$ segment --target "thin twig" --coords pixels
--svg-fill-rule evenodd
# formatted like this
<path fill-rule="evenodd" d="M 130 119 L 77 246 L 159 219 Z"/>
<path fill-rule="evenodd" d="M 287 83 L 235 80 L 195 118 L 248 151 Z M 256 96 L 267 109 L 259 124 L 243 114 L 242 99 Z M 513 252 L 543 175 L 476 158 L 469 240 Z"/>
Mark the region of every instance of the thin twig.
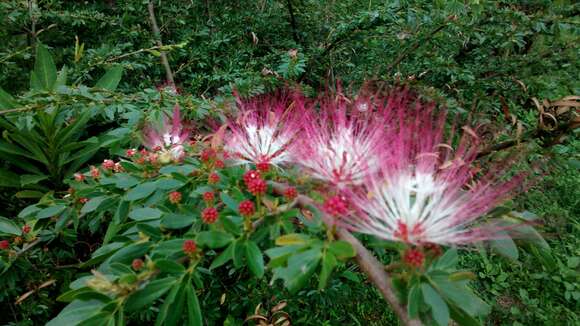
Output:
<path fill-rule="evenodd" d="M 337 230 L 337 236 L 342 240 L 349 242 L 357 252 L 356 259 L 363 272 L 367 275 L 369 279 L 376 287 L 390 305 L 395 313 L 404 325 L 408 325 L 417 326 L 422 324 L 418 319 L 410 319 L 407 313 L 406 306 L 400 302 L 391 283 L 389 275 L 385 272 L 383 264 L 378 261 L 351 233 L 343 229 Z M 315 204 L 314 200 L 303 195 L 299 195 L 296 199 L 298 207 L 307 208 Z M 283 194 L 288 186 L 275 182 L 271 182 L 274 192 L 278 194 Z"/>
<path fill-rule="evenodd" d="M 419 48 L 420 46 L 425 44 L 432 38 L 440 31 L 447 27 L 450 21 L 456 20 L 456 16 L 452 16 L 447 19 L 444 23 L 433 30 L 424 37 L 416 40 L 412 45 L 408 47 L 400 53 L 394 61 L 388 65 L 385 71 L 388 73 L 412 52 Z"/>
<path fill-rule="evenodd" d="M 15 257 L 13 258 L 17 258 L 20 256 L 30 249 L 37 245 L 37 244 L 41 242 L 40 238 L 33 241 L 33 242 L 25 244 L 21 250 L 16 252 Z"/>
<path fill-rule="evenodd" d="M 155 15 L 153 2 L 149 0 L 148 6 L 149 16 L 152 27 L 152 29 L 156 42 L 159 47 L 162 47 L 163 45 L 159 28 L 156 19 Z M 175 86 L 175 82 L 173 76 L 165 51 L 160 51 L 161 62 L 165 69 L 167 82 L 171 85 Z"/>

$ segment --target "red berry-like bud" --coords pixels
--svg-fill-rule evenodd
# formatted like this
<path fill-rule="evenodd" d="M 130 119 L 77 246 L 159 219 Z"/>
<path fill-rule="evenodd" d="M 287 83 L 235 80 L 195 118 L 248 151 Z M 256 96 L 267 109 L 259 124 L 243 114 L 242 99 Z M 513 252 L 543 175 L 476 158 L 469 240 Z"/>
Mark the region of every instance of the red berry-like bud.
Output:
<path fill-rule="evenodd" d="M 25 234 L 29 233 L 31 231 L 31 227 L 28 225 L 24 225 L 22 229 L 22 232 Z"/>
<path fill-rule="evenodd" d="M 243 200 L 245 201 L 240 202 L 239 207 L 239 211 L 242 216 L 247 217 L 252 216 L 255 212 L 254 204 L 252 201 L 248 200 Z"/>
<path fill-rule="evenodd" d="M 112 160 L 107 159 L 103 161 L 102 166 L 104 169 L 109 170 L 113 170 L 115 166 L 115 162 Z"/>
<path fill-rule="evenodd" d="M 126 152 L 126 156 L 129 157 L 133 157 L 136 153 L 137 152 L 136 149 L 128 149 Z"/>
<path fill-rule="evenodd" d="M 348 208 L 347 203 L 344 197 L 340 196 L 337 196 L 339 195 L 328 198 L 324 203 L 323 210 L 329 215 L 333 216 L 337 216 L 344 215 L 348 212 Z"/>
<path fill-rule="evenodd" d="M 215 168 L 220 169 L 221 169 L 225 167 L 225 163 L 221 160 L 216 160 L 214 164 Z"/>
<path fill-rule="evenodd" d="M 185 240 L 183 244 L 183 250 L 185 254 L 192 254 L 196 252 L 197 246 L 194 240 Z"/>
<path fill-rule="evenodd" d="M 259 172 L 255 170 L 248 170 L 243 176 L 244 183 L 248 186 L 252 180 L 261 179 L 261 176 Z"/>
<path fill-rule="evenodd" d="M 90 169 L 90 173 L 93 178 L 95 178 L 95 179 L 100 177 L 100 170 L 94 166 L 91 166 Z"/>
<path fill-rule="evenodd" d="M 288 187 L 284 192 L 284 196 L 288 201 L 292 201 L 294 199 L 298 196 L 298 192 L 297 192 L 296 188 L 292 187 Z"/>
<path fill-rule="evenodd" d="M 215 194 L 212 192 L 205 192 L 203 195 L 203 200 L 206 202 L 212 202 L 215 198 Z"/>
<path fill-rule="evenodd" d="M 75 180 L 79 182 L 81 182 L 85 180 L 85 176 L 83 174 L 79 173 L 75 173 L 74 176 Z"/>
<path fill-rule="evenodd" d="M 267 162 L 259 162 L 261 163 L 257 163 L 256 166 L 257 170 L 261 171 L 262 172 L 267 172 L 269 170 L 270 164 Z"/>
<path fill-rule="evenodd" d="M 9 248 L 9 244 L 8 240 L 3 240 L 1 241 L 0 242 L 0 250 L 5 250 Z"/>
<path fill-rule="evenodd" d="M 144 262 L 140 259 L 134 259 L 131 264 L 132 268 L 136 271 L 140 270 L 143 266 Z"/>
<path fill-rule="evenodd" d="M 208 183 L 211 184 L 216 184 L 220 181 L 220 177 L 217 173 L 213 172 L 215 173 L 211 173 L 208 178 Z"/>
<path fill-rule="evenodd" d="M 260 179 L 254 179 L 256 180 L 251 180 L 247 186 L 249 192 L 256 196 L 261 195 L 265 193 L 267 189 L 267 184 L 264 180 Z"/>
<path fill-rule="evenodd" d="M 203 210 L 201 216 L 204 223 L 209 224 L 213 224 L 217 220 L 219 215 L 217 209 L 213 207 L 208 207 Z"/>
<path fill-rule="evenodd" d="M 169 201 L 173 204 L 178 204 L 182 199 L 182 195 L 181 193 L 177 191 L 172 191 L 174 192 L 169 193 L 168 198 L 169 196 Z"/>
<path fill-rule="evenodd" d="M 114 168 L 114 172 L 118 173 L 124 171 L 123 167 L 120 162 L 116 162 L 118 163 L 115 163 Z"/>
<path fill-rule="evenodd" d="M 216 152 L 214 149 L 210 148 L 207 148 L 203 150 L 200 156 L 200 160 L 203 162 L 207 162 L 214 158 L 216 156 Z"/>
<path fill-rule="evenodd" d="M 419 250 L 415 248 L 410 248 L 405 251 L 403 257 L 404 262 L 408 265 L 411 266 L 418 268 L 421 267 L 424 261 L 425 257 L 423 253 Z"/>
<path fill-rule="evenodd" d="M 154 153 L 150 153 L 146 158 L 146 161 L 151 163 L 154 164 L 158 161 L 158 159 L 159 155 Z"/>

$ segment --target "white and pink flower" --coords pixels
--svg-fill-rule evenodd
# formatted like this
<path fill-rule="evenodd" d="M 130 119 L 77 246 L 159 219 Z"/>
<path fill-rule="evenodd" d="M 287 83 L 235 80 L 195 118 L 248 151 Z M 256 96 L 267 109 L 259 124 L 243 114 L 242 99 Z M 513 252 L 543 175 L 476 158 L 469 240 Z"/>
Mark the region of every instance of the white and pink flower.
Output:
<path fill-rule="evenodd" d="M 356 100 L 350 100 L 339 93 L 338 95 L 330 96 L 319 101 L 320 111 L 317 115 L 313 114 L 301 137 L 300 146 L 296 147 L 294 153 L 296 160 L 312 177 L 329 183 L 339 188 L 361 185 L 367 176 L 379 170 L 383 148 L 389 143 L 384 134 L 385 123 L 384 104 L 379 100 L 360 97 Z M 363 106 L 366 110 L 359 110 Z"/>
<path fill-rule="evenodd" d="M 247 164 L 255 164 L 263 170 L 270 165 L 278 167 L 292 161 L 291 149 L 305 121 L 306 112 L 304 108 L 303 99 L 299 93 L 284 93 L 275 95 L 264 95 L 245 100 L 238 97 L 237 102 L 240 110 L 238 118 L 229 122 L 229 132 L 226 137 L 224 150 L 230 154 L 230 160 L 234 165 Z"/>
<path fill-rule="evenodd" d="M 478 139 L 471 129 L 465 127 L 455 151 L 451 145 L 454 135 L 445 136 L 444 128 L 446 117 L 445 110 L 436 110 L 434 105 L 424 105 L 410 101 L 406 91 L 391 98 L 389 107 L 394 118 L 388 128 L 385 137 L 389 140 L 390 146 L 385 147 L 386 155 L 382 156 L 379 172 L 366 179 L 366 191 L 351 191 L 349 199 L 358 212 L 346 216 L 342 220 L 348 228 L 363 233 L 370 234 L 382 239 L 419 245 L 428 243 L 448 245 L 472 243 L 482 240 L 505 237 L 506 228 L 483 222 L 482 217 L 511 195 L 516 188 L 522 184 L 525 175 L 519 174 L 507 181 L 500 180 L 507 171 L 496 169 L 478 177 L 472 164 L 477 155 Z"/>
<path fill-rule="evenodd" d="M 152 151 L 159 151 L 158 159 L 164 163 L 168 163 L 171 161 L 178 161 L 182 159 L 185 154 L 184 145 L 188 141 L 190 133 L 190 129 L 185 127 L 182 123 L 179 106 L 175 105 L 173 112 L 172 120 L 170 121 L 165 117 L 161 128 L 155 128 L 151 125 L 145 126 L 144 137 L 144 145 Z"/>

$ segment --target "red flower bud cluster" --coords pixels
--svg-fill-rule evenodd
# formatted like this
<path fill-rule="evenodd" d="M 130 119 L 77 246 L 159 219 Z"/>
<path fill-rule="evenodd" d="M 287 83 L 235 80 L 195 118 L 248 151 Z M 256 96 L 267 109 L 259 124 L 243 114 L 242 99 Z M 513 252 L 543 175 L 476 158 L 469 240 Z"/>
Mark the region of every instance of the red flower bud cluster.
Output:
<path fill-rule="evenodd" d="M 182 248 L 184 253 L 189 255 L 195 253 L 197 249 L 197 246 L 195 242 L 196 241 L 190 240 L 189 239 L 184 241 L 183 246 Z"/>
<path fill-rule="evenodd" d="M 295 199 L 298 195 L 296 188 L 292 187 L 288 187 L 284 192 L 284 198 L 285 196 L 286 200 L 291 201 Z"/>
<path fill-rule="evenodd" d="M 239 207 L 239 211 L 241 215 L 245 217 L 249 217 L 253 215 L 255 213 L 255 209 L 254 204 L 252 201 L 248 200 L 243 200 L 245 201 L 240 202 Z"/>
<path fill-rule="evenodd" d="M 181 192 L 176 191 L 172 191 L 174 192 L 169 193 L 168 198 L 169 196 L 169 201 L 173 204 L 177 204 L 181 202 L 182 198 L 182 196 Z"/>
<path fill-rule="evenodd" d="M 345 198 L 341 196 L 336 195 L 327 199 L 324 203 L 323 208 L 324 212 L 332 216 L 338 216 L 345 215 L 348 211 L 348 206 Z"/>
<path fill-rule="evenodd" d="M 212 224 L 216 222 L 218 218 L 219 214 L 217 209 L 213 207 L 208 207 L 203 210 L 201 216 L 204 223 L 208 224 Z"/>
<path fill-rule="evenodd" d="M 410 248 L 405 251 L 403 255 L 403 260 L 407 265 L 412 266 L 418 268 L 422 266 L 425 259 L 423 252 L 415 248 Z"/>

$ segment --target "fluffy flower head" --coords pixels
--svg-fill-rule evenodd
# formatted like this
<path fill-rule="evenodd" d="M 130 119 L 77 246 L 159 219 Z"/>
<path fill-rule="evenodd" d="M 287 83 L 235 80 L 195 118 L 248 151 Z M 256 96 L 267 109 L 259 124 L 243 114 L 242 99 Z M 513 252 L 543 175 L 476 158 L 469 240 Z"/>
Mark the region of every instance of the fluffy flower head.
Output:
<path fill-rule="evenodd" d="M 427 106 L 409 102 L 407 93 L 403 93 L 392 98 L 390 103 L 391 111 L 395 116 L 388 132 L 391 145 L 385 149 L 388 154 L 381 160 L 381 172 L 368 179 L 366 192 L 352 193 L 352 201 L 358 210 L 358 214 L 346 217 L 344 220 L 350 228 L 356 231 L 374 235 L 383 239 L 420 245 L 425 244 L 442 244 L 446 245 L 472 243 L 477 241 L 505 236 L 501 227 L 488 224 L 480 223 L 483 215 L 507 198 L 523 179 L 521 174 L 508 181 L 499 181 L 504 171 L 496 169 L 477 177 L 472 164 L 477 155 L 478 141 L 474 132 L 466 127 L 454 151 L 450 144 L 453 138 L 453 130 L 448 137 L 444 137 L 445 111 L 435 110 L 433 105 Z"/>
<path fill-rule="evenodd" d="M 230 133 L 226 138 L 224 149 L 231 154 L 233 164 L 254 164 L 265 170 L 268 165 L 279 166 L 291 161 L 290 148 L 302 127 L 305 114 L 302 97 L 297 93 L 283 94 L 257 96 L 247 101 L 238 97 L 239 114 L 236 120 L 229 121 Z"/>
<path fill-rule="evenodd" d="M 361 97 L 353 101 L 340 94 L 319 100 L 320 112 L 318 116 L 313 116 L 306 125 L 304 135 L 301 139 L 300 146 L 296 148 L 295 153 L 298 163 L 302 165 L 312 177 L 329 183 L 340 188 L 347 186 L 362 184 L 367 176 L 378 170 L 382 149 L 387 142 L 384 136 L 384 116 L 382 112 L 384 108 L 380 101 Z M 368 109 L 359 110 L 363 106 Z M 369 110 L 374 107 L 378 110 Z"/>
<path fill-rule="evenodd" d="M 173 112 L 172 120 L 170 121 L 165 117 L 161 128 L 156 129 L 151 125 L 146 126 L 143 137 L 144 139 L 144 145 L 151 150 L 156 151 L 160 151 L 159 157 L 164 161 L 168 161 L 172 160 L 176 161 L 181 159 L 184 155 L 184 145 L 189 138 L 190 130 L 182 124 L 179 106 L 175 105 Z"/>

